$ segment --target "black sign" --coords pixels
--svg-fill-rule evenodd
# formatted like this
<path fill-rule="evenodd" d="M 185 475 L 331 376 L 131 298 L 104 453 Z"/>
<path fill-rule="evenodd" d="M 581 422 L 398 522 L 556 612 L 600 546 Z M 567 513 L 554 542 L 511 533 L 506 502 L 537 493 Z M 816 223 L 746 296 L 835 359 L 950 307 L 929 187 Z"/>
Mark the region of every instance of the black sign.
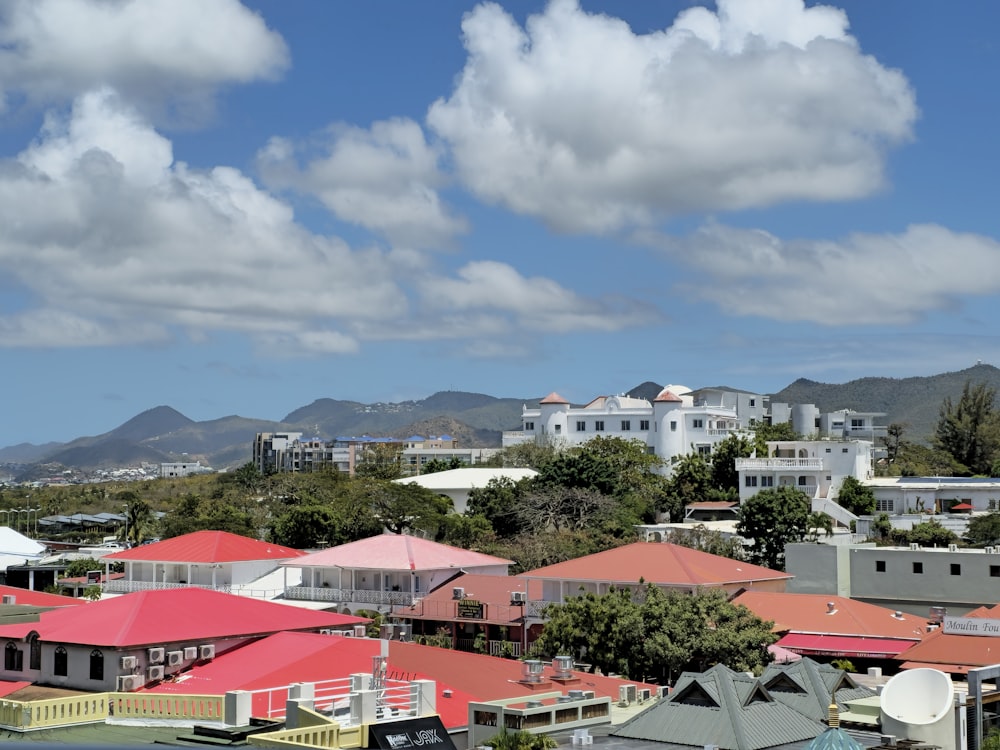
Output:
<path fill-rule="evenodd" d="M 481 601 L 469 599 L 464 599 L 457 602 L 457 617 L 467 619 L 483 619 L 484 615 L 484 605 Z"/>
<path fill-rule="evenodd" d="M 88 584 L 99 584 L 102 580 L 103 572 L 99 570 L 94 570 L 92 571 L 87 571 L 86 576 L 86 580 Z"/>
<path fill-rule="evenodd" d="M 394 721 L 369 724 L 369 738 L 368 747 L 384 750 L 413 750 L 419 748 L 427 748 L 431 750 L 456 750 L 455 746 L 443 725 L 438 715 Z"/>

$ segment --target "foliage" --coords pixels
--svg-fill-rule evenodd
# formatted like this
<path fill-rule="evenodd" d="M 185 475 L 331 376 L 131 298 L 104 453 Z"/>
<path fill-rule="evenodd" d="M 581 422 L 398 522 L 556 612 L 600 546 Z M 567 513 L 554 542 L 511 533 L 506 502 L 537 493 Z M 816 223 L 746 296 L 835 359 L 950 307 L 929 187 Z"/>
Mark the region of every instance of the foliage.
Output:
<path fill-rule="evenodd" d="M 372 513 L 359 526 L 357 517 L 352 518 L 328 506 L 307 505 L 290 507 L 276 519 L 270 533 L 270 538 L 274 543 L 299 549 L 303 549 L 333 546 L 380 533 L 381 526 Z"/>
<path fill-rule="evenodd" d="M 768 455 L 768 448 L 767 443 L 770 441 L 789 441 L 800 440 L 803 436 L 794 431 L 791 422 L 782 422 L 771 424 L 758 424 L 754 426 L 754 446 L 757 455 L 762 457 Z"/>
<path fill-rule="evenodd" d="M 668 593 L 650 584 L 633 592 L 630 588 L 613 589 L 602 595 L 588 593 L 548 607 L 546 628 L 534 645 L 536 655 L 548 657 L 566 653 L 598 670 L 626 675 L 631 679 L 670 682 L 684 670 L 703 670 L 717 663 L 724 663 L 737 670 L 759 670 L 771 660 L 766 647 L 777 640 L 770 624 L 761 620 L 743 606 L 733 605 L 722 590 L 699 591 L 692 594 L 674 591 Z"/>
<path fill-rule="evenodd" d="M 67 566 L 63 573 L 62 577 L 67 578 L 76 578 L 85 576 L 90 571 L 104 571 L 104 564 L 95 559 L 91 558 L 72 560 Z"/>
<path fill-rule="evenodd" d="M 377 519 L 392 533 L 400 534 L 408 531 L 421 530 L 433 535 L 437 534 L 445 516 L 452 508 L 452 502 L 450 498 L 435 493 L 415 483 L 400 483 L 377 480 L 362 481 L 354 484 L 368 500 Z"/>
<path fill-rule="evenodd" d="M 520 502 L 533 482 L 530 478 L 516 482 L 510 478 L 501 476 L 490 479 L 484 487 L 471 489 L 468 496 L 466 514 L 470 516 L 478 516 L 483 518 L 490 524 L 497 537 L 508 538 L 523 532 L 527 529 L 522 525 L 524 520 L 517 512 Z"/>
<path fill-rule="evenodd" d="M 122 540 L 129 546 L 138 546 L 149 537 L 155 523 L 155 519 L 151 507 L 133 491 L 120 492 L 115 501 L 123 503 L 125 512 L 126 521 L 121 531 Z"/>
<path fill-rule="evenodd" d="M 878 542 L 888 543 L 891 539 L 893 528 L 887 513 L 880 513 L 874 520 L 870 527 L 870 537 Z"/>
<path fill-rule="evenodd" d="M 1000 730 L 993 726 L 983 738 L 980 746 L 980 750 L 1000 750 Z"/>
<path fill-rule="evenodd" d="M 556 448 L 548 443 L 537 443 L 533 441 L 522 443 L 504 448 L 496 452 L 484 466 L 507 468 L 526 468 L 537 469 L 552 459 L 556 454 Z"/>
<path fill-rule="evenodd" d="M 82 593 L 82 597 L 90 601 L 97 601 L 101 599 L 102 595 L 102 586 L 94 584 L 86 587 Z"/>
<path fill-rule="evenodd" d="M 953 456 L 945 451 L 914 443 L 904 443 L 900 448 L 895 464 L 889 468 L 892 475 L 907 476 L 956 476 L 968 473 L 966 468 L 955 460 Z"/>
<path fill-rule="evenodd" d="M 394 443 L 373 443 L 365 447 L 356 466 L 355 471 L 356 476 L 389 481 L 402 477 L 402 448 L 400 444 Z"/>
<path fill-rule="evenodd" d="M 685 506 L 689 503 L 708 499 L 712 489 L 712 480 L 711 469 L 706 457 L 698 453 L 692 453 L 680 457 L 674 464 L 666 485 L 658 510 L 672 522 L 680 522 L 683 518 Z"/>
<path fill-rule="evenodd" d="M 477 549 L 490 542 L 495 538 L 494 530 L 483 516 L 468 516 L 459 514 L 449 513 L 441 521 L 435 541 L 466 549 Z"/>
<path fill-rule="evenodd" d="M 874 492 L 870 487 L 863 484 L 853 476 L 847 476 L 841 485 L 837 498 L 837 503 L 856 515 L 869 515 L 874 512 L 876 505 L 876 498 Z"/>
<path fill-rule="evenodd" d="M 914 525 L 909 531 L 901 529 L 893 529 L 889 536 L 895 544 L 902 545 L 916 543 L 923 547 L 945 547 L 950 544 L 956 544 L 961 541 L 959 537 L 936 520 L 932 518 L 925 522 Z"/>
<path fill-rule="evenodd" d="M 965 537 L 968 542 L 975 546 L 993 546 L 1000 543 L 1000 512 L 995 511 L 971 518 Z"/>
<path fill-rule="evenodd" d="M 848 659 L 843 658 L 839 659 L 834 659 L 830 664 L 837 669 L 843 670 L 849 673 L 856 673 L 856 666 Z"/>
<path fill-rule="evenodd" d="M 971 474 L 988 474 L 1000 448 L 1000 413 L 996 409 L 996 389 L 984 383 L 973 385 L 967 380 L 957 403 L 953 404 L 950 397 L 946 398 L 941 407 L 934 437 L 935 446 L 948 453 Z"/>
<path fill-rule="evenodd" d="M 499 733 L 484 741 L 482 745 L 498 750 L 549 750 L 558 746 L 557 742 L 546 734 L 533 734 L 523 730 L 515 732 L 504 729 Z"/>
<path fill-rule="evenodd" d="M 415 640 L 419 644 L 449 649 L 453 648 L 453 641 L 452 634 L 448 627 L 443 626 L 438 628 L 435 635 L 425 635 L 417 636 Z"/>
<path fill-rule="evenodd" d="M 910 424 L 904 423 L 893 422 L 888 425 L 886 429 L 886 436 L 879 438 L 886 450 L 886 461 L 890 466 L 896 463 L 899 457 L 901 451 L 905 449 L 909 441 L 904 440 L 903 437 Z"/>
<path fill-rule="evenodd" d="M 558 532 L 529 532 L 507 539 L 497 539 L 483 544 L 480 548 L 482 552 L 506 559 L 514 560 L 515 564 L 510 571 L 512 575 L 617 547 L 635 540 L 603 534 L 599 529 Z"/>
<path fill-rule="evenodd" d="M 754 541 L 747 549 L 747 558 L 753 563 L 777 570 L 784 570 L 784 549 L 786 544 L 803 540 L 808 530 L 808 520 L 811 504 L 806 494 L 792 486 L 783 486 L 762 490 L 746 500 L 741 506 L 737 532 L 746 539 Z"/>
<path fill-rule="evenodd" d="M 833 519 L 825 513 L 816 511 L 809 514 L 807 522 L 808 534 L 809 541 L 818 541 L 820 531 L 824 532 L 824 536 L 829 537 L 833 536 Z"/>
<path fill-rule="evenodd" d="M 690 528 L 678 529 L 671 532 L 669 539 L 671 543 L 681 546 L 699 550 L 716 555 L 738 560 L 744 559 L 745 555 L 742 543 L 737 537 L 727 536 L 717 530 L 709 529 L 703 524 L 691 524 Z"/>
<path fill-rule="evenodd" d="M 720 490 L 732 490 L 738 493 L 739 487 L 739 477 L 736 467 L 736 459 L 741 458 L 749 458 L 754 450 L 756 444 L 743 435 L 735 433 L 730 435 L 714 446 L 711 456 L 711 486 Z"/>
<path fill-rule="evenodd" d="M 423 475 L 462 468 L 465 464 L 457 456 L 453 456 L 447 461 L 439 458 L 435 458 L 423 464 L 420 474 Z"/>

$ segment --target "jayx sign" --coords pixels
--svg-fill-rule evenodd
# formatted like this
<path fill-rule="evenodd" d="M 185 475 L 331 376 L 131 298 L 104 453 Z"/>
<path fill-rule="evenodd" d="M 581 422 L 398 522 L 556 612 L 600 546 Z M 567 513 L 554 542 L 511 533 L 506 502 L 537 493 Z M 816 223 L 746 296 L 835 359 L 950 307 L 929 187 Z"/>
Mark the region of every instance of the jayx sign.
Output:
<path fill-rule="evenodd" d="M 406 720 L 372 724 L 369 728 L 369 736 L 377 742 L 377 747 L 383 750 L 409 750 L 420 748 L 427 750 L 455 750 L 454 746 L 438 716 L 429 716 Z"/>

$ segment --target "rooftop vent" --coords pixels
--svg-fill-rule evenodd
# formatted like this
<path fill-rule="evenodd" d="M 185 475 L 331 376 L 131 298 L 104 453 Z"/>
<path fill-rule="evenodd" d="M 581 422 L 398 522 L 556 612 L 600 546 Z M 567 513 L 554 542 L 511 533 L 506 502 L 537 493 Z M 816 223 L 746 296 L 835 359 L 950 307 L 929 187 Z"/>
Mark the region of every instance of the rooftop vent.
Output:
<path fill-rule="evenodd" d="M 552 665 L 554 672 L 554 677 L 558 679 L 568 679 L 572 677 L 572 670 L 574 666 L 574 659 L 570 656 L 564 655 L 560 655 L 553 658 Z"/>
<path fill-rule="evenodd" d="M 524 660 L 522 668 L 522 682 L 535 683 L 541 682 L 541 677 L 544 667 L 543 663 L 539 660 Z"/>
<path fill-rule="evenodd" d="M 829 601 L 827 604 L 827 614 L 833 614 L 837 611 L 835 602 Z"/>

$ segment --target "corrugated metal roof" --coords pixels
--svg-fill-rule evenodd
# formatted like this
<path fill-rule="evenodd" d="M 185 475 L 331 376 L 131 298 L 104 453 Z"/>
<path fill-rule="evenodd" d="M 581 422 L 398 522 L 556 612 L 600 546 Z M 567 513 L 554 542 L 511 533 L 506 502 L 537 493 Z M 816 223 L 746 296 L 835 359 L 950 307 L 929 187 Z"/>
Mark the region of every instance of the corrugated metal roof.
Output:
<path fill-rule="evenodd" d="M 177 563 L 222 563 L 272 560 L 276 562 L 304 556 L 303 551 L 226 532 L 206 530 L 195 532 L 103 556 L 102 560 L 111 560 Z"/>
<path fill-rule="evenodd" d="M 283 563 L 291 567 L 334 567 L 373 570 L 419 571 L 455 569 L 456 574 L 464 568 L 472 569 L 487 566 L 510 565 L 512 561 L 407 535 L 383 534 L 330 548 Z"/>

